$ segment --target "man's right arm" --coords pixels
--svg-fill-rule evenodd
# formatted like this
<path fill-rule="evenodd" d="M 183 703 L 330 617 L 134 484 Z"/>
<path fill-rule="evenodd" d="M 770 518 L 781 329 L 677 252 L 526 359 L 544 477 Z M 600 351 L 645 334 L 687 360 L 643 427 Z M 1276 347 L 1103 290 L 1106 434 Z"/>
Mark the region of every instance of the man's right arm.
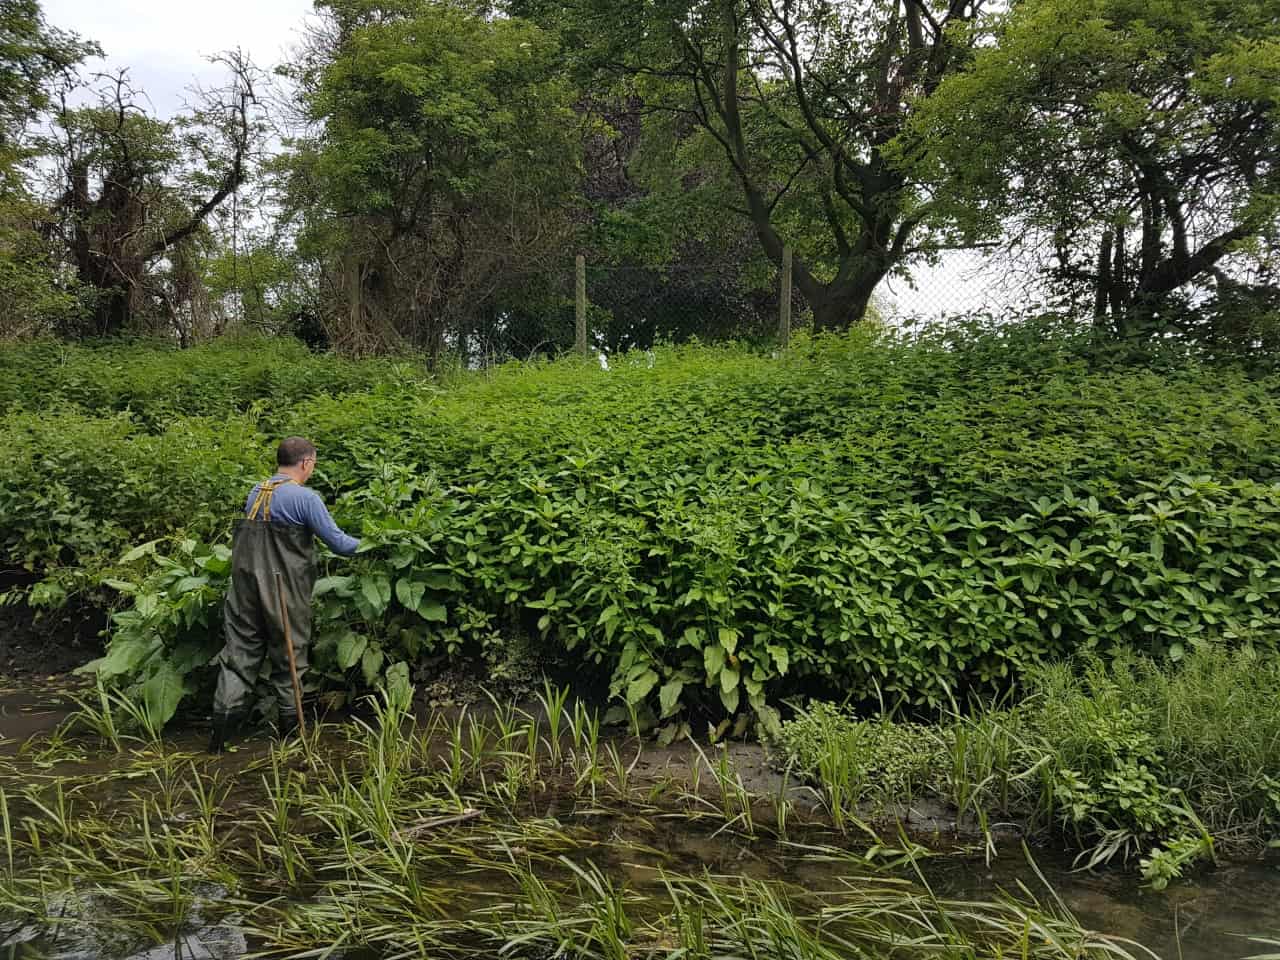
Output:
<path fill-rule="evenodd" d="M 308 528 L 337 554 L 347 556 L 354 554 L 360 542 L 358 538 L 352 537 L 340 529 L 332 518 L 321 497 L 313 492 L 312 496 L 307 498 L 306 516 Z"/>

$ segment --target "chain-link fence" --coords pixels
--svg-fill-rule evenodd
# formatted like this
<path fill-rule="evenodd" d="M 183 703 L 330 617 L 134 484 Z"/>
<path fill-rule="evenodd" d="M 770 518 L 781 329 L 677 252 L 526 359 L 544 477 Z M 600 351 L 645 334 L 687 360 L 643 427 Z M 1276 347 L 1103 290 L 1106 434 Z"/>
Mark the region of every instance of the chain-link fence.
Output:
<path fill-rule="evenodd" d="M 812 327 L 813 318 L 804 297 L 793 282 L 783 308 L 788 271 L 765 264 L 738 265 L 728 261 L 652 266 L 593 262 L 589 257 L 569 257 L 543 271 L 507 277 L 505 282 L 473 310 L 458 332 L 457 351 L 473 366 L 509 359 L 556 355 L 573 350 L 606 354 L 668 342 L 736 340 L 759 343 L 786 342 L 789 332 Z M 874 293 L 867 313 L 873 321 L 897 327 L 979 312 L 1001 315 L 1024 308 L 1031 294 L 1026 272 L 1015 272 L 1005 260 L 972 251 L 958 251 L 912 271 L 909 278 L 886 278 Z"/>

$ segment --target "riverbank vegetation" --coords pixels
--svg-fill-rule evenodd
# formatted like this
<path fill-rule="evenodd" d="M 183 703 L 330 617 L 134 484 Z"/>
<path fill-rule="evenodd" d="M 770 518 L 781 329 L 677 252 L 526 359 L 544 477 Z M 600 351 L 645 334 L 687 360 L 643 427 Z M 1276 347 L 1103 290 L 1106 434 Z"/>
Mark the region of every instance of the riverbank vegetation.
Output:
<path fill-rule="evenodd" d="M 5 563 L 38 577 L 25 600 L 48 608 L 84 596 L 114 607 L 108 650 L 90 669 L 150 730 L 207 701 L 228 568 L 230 524 L 245 488 L 269 468 L 273 438 L 296 431 L 316 438 L 322 452 L 316 483 L 366 548 L 351 561 L 328 558 L 318 586 L 311 691 L 347 695 L 424 677 L 425 664 L 465 665 L 490 677 L 572 674 L 578 690 L 631 712 L 664 743 L 710 730 L 803 746 L 793 764 L 832 793 L 833 816 L 856 816 L 866 803 L 932 796 L 981 821 L 1013 820 L 1102 860 L 1125 859 L 1159 882 L 1218 845 L 1254 851 L 1274 836 L 1277 793 L 1267 731 L 1253 704 L 1271 702 L 1278 607 L 1275 377 L 1176 349 L 1123 350 L 1045 323 L 818 338 L 777 357 L 742 347 L 672 347 L 609 358 L 514 365 L 440 381 L 412 365 L 317 359 L 247 342 L 151 355 L 156 373 L 118 388 L 119 401 L 94 412 L 64 384 L 89 383 L 107 397 L 119 354 L 74 347 L 63 372 L 41 371 L 48 388 L 6 414 L 0 477 Z M 164 379 L 193 406 L 173 411 L 137 387 Z M 291 394 L 274 384 L 304 383 L 331 365 L 333 392 Z M 795 720 L 790 706 L 813 698 L 846 702 L 850 715 L 819 707 Z M 886 710 L 909 724 L 854 720 Z M 805 753 L 832 746 L 831 769 Z"/>
<path fill-rule="evenodd" d="M 1280 668 L 1271 652 L 1247 648 L 1233 653 L 1204 647 L 1174 665 L 1124 653 L 1105 662 L 1096 658 L 1032 667 L 1016 702 L 998 706 L 974 704 L 935 725 L 920 725 L 883 715 L 867 719 L 828 703 L 814 703 L 783 725 L 776 746 L 791 768 L 823 790 L 834 816 L 866 816 L 868 810 L 900 811 L 922 801 L 939 800 L 989 836 L 993 823 L 1003 823 L 1081 851 L 1077 863 L 1091 867 L 1114 861 L 1136 866 L 1155 887 L 1162 888 L 1189 864 L 1224 851 L 1229 856 L 1260 855 L 1280 838 L 1280 795 L 1274 773 L 1280 763 L 1280 730 L 1273 712 L 1259 707 L 1280 695 Z"/>
<path fill-rule="evenodd" d="M 328 562 L 317 590 L 316 683 L 356 687 L 376 682 L 389 666 L 435 656 L 501 659 L 509 645 L 527 644 L 660 723 L 670 738 L 705 720 L 742 717 L 772 725 L 781 702 L 797 694 L 907 703 L 927 710 L 1010 689 L 1034 664 L 1071 654 L 1125 649 L 1176 662 L 1195 643 L 1268 647 L 1279 616 L 1274 380 L 1172 354 L 1137 364 L 1082 337 L 1026 325 L 912 338 L 865 334 L 816 340 L 777 358 L 738 348 L 676 347 L 613 358 L 607 367 L 578 361 L 506 367 L 444 387 L 393 379 L 374 388 L 229 414 L 169 417 L 159 428 L 123 412 L 98 416 L 72 406 L 6 413 L 0 479 L 4 563 L 41 575 L 30 599 L 52 605 L 79 591 L 98 591 L 119 607 L 102 678 L 142 690 L 163 723 L 183 696 L 202 692 L 217 647 L 230 524 L 245 489 L 269 468 L 273 438 L 285 432 L 311 435 L 322 449 L 318 486 L 367 548 L 351 562 Z"/>

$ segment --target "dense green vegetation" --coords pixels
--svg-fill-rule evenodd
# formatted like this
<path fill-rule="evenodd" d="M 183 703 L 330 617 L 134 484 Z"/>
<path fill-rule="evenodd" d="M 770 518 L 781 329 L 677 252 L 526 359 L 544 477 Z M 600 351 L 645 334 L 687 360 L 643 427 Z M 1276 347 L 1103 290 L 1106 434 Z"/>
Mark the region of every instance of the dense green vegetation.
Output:
<path fill-rule="evenodd" d="M 1270 652 L 1247 648 L 1233 653 L 1205 645 L 1174 666 L 1123 652 L 1108 663 L 1091 655 L 1074 662 L 1038 665 L 1027 672 L 1024 695 L 1013 705 L 973 708 L 930 728 L 883 716 L 865 720 L 831 703 L 815 703 L 782 726 L 775 745 L 780 757 L 796 772 L 819 785 L 836 819 L 873 815 L 925 798 L 943 799 L 985 831 L 995 822 L 1015 821 L 1031 832 L 1048 833 L 1083 851 L 1078 862 L 1093 866 L 1113 860 L 1138 863 L 1153 885 L 1163 887 L 1191 861 L 1214 855 L 1215 845 L 1234 853 L 1257 853 L 1280 835 L 1280 787 L 1274 775 L 1280 760 L 1280 729 L 1274 711 L 1262 707 L 1280 696 L 1280 666 Z"/>
<path fill-rule="evenodd" d="M 579 361 L 507 367 L 442 388 L 402 383 L 298 402 L 286 410 L 174 418 L 154 430 L 124 415 L 96 417 L 75 409 L 7 414 L 0 479 L 4 564 L 38 570 L 34 599 L 48 603 L 103 582 L 125 602 L 102 673 L 112 682 L 141 683 L 164 720 L 183 694 L 198 691 L 217 648 L 229 526 L 248 485 L 268 470 L 273 435 L 296 432 L 314 437 L 322 452 L 317 482 L 346 526 L 363 531 L 367 553 L 329 566 L 318 590 L 317 682 L 373 683 L 389 665 L 433 654 L 502 656 L 509 645 L 533 639 L 544 655 L 607 680 L 611 693 L 660 719 L 673 736 L 689 718 L 752 715 L 769 723 L 781 699 L 801 691 L 942 706 L 972 690 L 1003 690 L 1035 662 L 1080 651 L 1127 648 L 1176 661 L 1193 642 L 1268 645 L 1279 618 L 1274 380 L 1183 359 L 1147 357 L 1145 365 L 1046 329 L 1022 326 L 908 340 L 864 335 L 816 341 L 776 358 L 732 348 L 689 347 L 634 353 L 601 365 Z"/>
<path fill-rule="evenodd" d="M 159 340 L 107 341 L 88 348 L 48 339 L 15 343 L 0 350 L 0 405 L 10 411 L 75 411 L 96 416 L 122 412 L 147 429 L 162 429 L 171 419 L 181 416 L 220 417 L 253 410 L 260 418 L 282 413 L 302 399 L 371 388 L 381 383 L 411 382 L 425 378 L 425 372 L 416 360 L 373 359 L 358 361 L 313 353 L 293 338 L 227 337 L 185 350 Z"/>

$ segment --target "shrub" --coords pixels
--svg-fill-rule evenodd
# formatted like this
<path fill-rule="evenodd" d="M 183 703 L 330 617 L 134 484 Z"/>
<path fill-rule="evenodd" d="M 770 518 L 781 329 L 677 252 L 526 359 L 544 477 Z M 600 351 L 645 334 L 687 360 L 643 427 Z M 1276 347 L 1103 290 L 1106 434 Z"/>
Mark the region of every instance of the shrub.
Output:
<path fill-rule="evenodd" d="M 1192 641 L 1231 645 L 1272 635 L 1280 619 L 1280 489 L 1276 488 L 1277 383 L 1172 357 L 1157 371 L 1089 356 L 1076 341 L 1001 332 L 919 343 L 862 334 L 804 343 L 776 360 L 736 348 L 683 347 L 610 358 L 608 369 L 578 360 L 504 367 L 442 391 L 411 384 L 303 400 L 265 420 L 257 410 L 216 418 L 177 418 L 155 432 L 124 417 L 9 414 L 0 452 L 0 519 L 6 563 L 31 565 L 58 583 L 110 569 L 125 545 L 164 536 L 191 539 L 206 556 L 222 542 L 249 483 L 268 469 L 272 434 L 312 435 L 323 451 L 316 482 L 347 526 L 360 526 L 374 553 L 330 568 L 319 598 L 320 644 L 357 677 L 369 666 L 482 645 L 497 632 L 528 630 L 550 651 L 607 676 L 612 692 L 666 720 L 681 710 L 730 715 L 799 694 L 894 698 L 938 707 L 971 690 L 1000 690 L 1044 658 L 1130 646 L 1158 658 L 1179 659 Z M 219 645 L 215 588 L 200 620 L 206 653 Z M 127 565 L 114 576 L 155 597 L 145 571 Z M 31 508 L 31 493 L 47 488 L 63 499 L 52 513 Z M 155 626 L 155 657 L 169 657 L 178 635 Z"/>

